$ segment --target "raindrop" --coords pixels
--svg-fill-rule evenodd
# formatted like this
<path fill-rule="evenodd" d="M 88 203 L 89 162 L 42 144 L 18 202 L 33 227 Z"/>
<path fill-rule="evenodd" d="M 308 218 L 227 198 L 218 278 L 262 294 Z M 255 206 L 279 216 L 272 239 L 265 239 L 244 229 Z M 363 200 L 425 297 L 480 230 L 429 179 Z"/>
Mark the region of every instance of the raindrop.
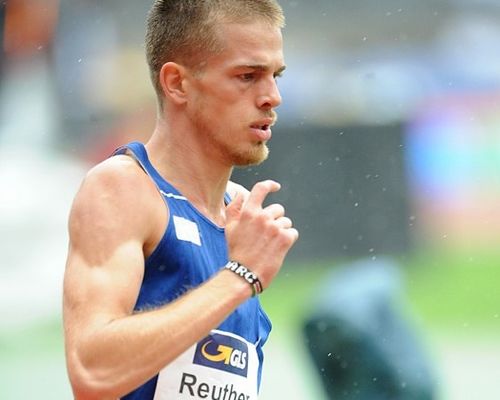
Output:
<path fill-rule="evenodd" d="M 354 202 L 354 207 L 358 207 L 359 205 L 359 204 L 357 201 L 355 204 Z"/>
<path fill-rule="evenodd" d="M 82 60 L 80 57 L 78 60 L 78 63 L 81 63 L 82 61 Z"/>
<path fill-rule="evenodd" d="M 331 357 L 332 355 L 331 351 L 330 353 L 327 354 L 328 357 Z"/>
<path fill-rule="evenodd" d="M 367 41 L 367 37 L 365 35 L 362 40 L 365 41 Z"/>

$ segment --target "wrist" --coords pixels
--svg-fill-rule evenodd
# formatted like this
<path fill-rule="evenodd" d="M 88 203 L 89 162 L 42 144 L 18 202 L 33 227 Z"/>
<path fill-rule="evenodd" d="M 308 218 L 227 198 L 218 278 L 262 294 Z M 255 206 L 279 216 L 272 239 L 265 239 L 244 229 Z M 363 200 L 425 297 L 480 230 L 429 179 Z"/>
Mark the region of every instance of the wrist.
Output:
<path fill-rule="evenodd" d="M 252 292 L 252 297 L 259 294 L 263 292 L 263 287 L 257 275 L 253 272 L 247 267 L 234 260 L 230 260 L 223 268 L 229 270 L 237 276 L 251 288 Z"/>

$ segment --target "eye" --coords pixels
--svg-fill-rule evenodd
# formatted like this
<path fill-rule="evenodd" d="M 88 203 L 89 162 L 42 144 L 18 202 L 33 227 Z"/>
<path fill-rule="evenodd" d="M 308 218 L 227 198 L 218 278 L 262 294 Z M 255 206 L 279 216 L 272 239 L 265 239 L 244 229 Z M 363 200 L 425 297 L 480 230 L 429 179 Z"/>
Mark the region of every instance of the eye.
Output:
<path fill-rule="evenodd" d="M 253 73 L 247 73 L 239 75 L 239 77 L 242 81 L 246 82 L 250 82 L 250 81 L 254 80 L 255 76 L 255 74 Z"/>

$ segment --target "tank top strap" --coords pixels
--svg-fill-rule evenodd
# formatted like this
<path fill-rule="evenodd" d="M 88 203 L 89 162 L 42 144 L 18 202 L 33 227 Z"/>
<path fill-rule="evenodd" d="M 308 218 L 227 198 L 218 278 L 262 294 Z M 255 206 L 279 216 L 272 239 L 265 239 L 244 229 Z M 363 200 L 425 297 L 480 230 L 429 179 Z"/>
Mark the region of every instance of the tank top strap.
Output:
<path fill-rule="evenodd" d="M 114 151 L 113 155 L 128 154 L 134 158 L 145 172 L 150 176 L 159 190 L 164 196 L 177 198 L 185 200 L 185 197 L 173 186 L 162 177 L 150 162 L 146 149 L 143 143 L 136 141 L 134 141 L 118 148 Z"/>

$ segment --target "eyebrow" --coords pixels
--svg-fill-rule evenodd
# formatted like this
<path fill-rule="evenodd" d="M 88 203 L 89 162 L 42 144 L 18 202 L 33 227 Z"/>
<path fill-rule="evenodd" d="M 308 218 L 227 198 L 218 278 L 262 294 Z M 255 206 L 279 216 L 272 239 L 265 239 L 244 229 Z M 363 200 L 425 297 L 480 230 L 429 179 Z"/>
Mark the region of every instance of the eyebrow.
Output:
<path fill-rule="evenodd" d="M 261 64 L 252 65 L 244 64 L 246 65 L 241 65 L 236 68 L 239 69 L 250 69 L 263 72 L 266 72 L 270 70 L 270 67 L 266 65 L 259 65 Z M 286 66 L 282 66 L 274 73 L 278 75 L 279 75 L 283 73 L 283 72 L 286 68 Z"/>

